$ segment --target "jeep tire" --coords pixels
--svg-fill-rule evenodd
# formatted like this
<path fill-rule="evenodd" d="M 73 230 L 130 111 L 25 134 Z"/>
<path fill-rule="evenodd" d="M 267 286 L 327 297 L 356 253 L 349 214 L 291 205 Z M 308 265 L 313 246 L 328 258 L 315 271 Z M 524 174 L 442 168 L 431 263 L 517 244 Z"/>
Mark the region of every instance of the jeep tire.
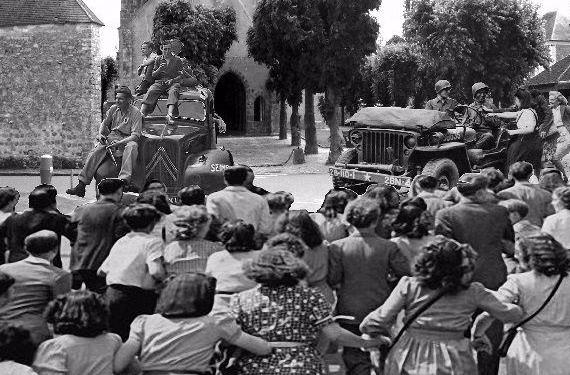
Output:
<path fill-rule="evenodd" d="M 333 188 L 337 189 L 342 188 L 347 188 L 353 190 L 357 193 L 360 194 L 364 192 L 368 184 L 361 181 L 355 180 L 339 177 L 333 176 L 332 178 Z M 343 151 L 337 160 L 335 166 L 341 167 L 345 164 L 354 164 L 358 163 L 358 157 L 357 150 L 353 148 L 350 148 Z"/>
<path fill-rule="evenodd" d="M 457 185 L 459 177 L 459 172 L 457 166 L 453 160 L 446 158 L 441 158 L 428 161 L 422 170 L 422 174 L 431 176 L 435 177 L 438 181 L 438 188 L 444 190 L 448 190 Z"/>

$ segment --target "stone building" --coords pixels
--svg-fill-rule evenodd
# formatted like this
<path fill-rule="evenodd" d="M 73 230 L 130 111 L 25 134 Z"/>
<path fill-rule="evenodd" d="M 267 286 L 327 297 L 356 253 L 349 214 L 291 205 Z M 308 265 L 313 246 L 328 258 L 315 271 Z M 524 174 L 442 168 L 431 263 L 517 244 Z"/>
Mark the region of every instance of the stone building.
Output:
<path fill-rule="evenodd" d="M 1 0 L 0 5 L 0 159 L 5 167 L 33 166 L 39 156 L 45 153 L 54 154 L 54 165 L 74 166 L 92 146 L 93 140 L 101 120 L 100 103 L 100 51 L 99 32 L 103 24 L 81 0 Z"/>
<path fill-rule="evenodd" d="M 227 53 L 225 62 L 219 73 L 214 92 L 216 112 L 221 115 L 228 126 L 229 134 L 262 135 L 273 133 L 278 130 L 272 127 L 278 126 L 278 106 L 274 106 L 272 94 L 265 86 L 268 76 L 267 68 L 255 62 L 252 58 L 248 57 L 246 41 L 246 33 L 252 23 L 252 17 L 257 0 L 187 0 L 195 5 L 200 4 L 211 7 L 232 7 L 236 10 L 238 40 L 233 44 Z M 136 75 L 136 70 L 142 59 L 140 48 L 141 42 L 151 39 L 154 12 L 161 0 L 121 0 L 121 24 L 119 30 L 119 79 L 134 88 L 140 79 Z"/>

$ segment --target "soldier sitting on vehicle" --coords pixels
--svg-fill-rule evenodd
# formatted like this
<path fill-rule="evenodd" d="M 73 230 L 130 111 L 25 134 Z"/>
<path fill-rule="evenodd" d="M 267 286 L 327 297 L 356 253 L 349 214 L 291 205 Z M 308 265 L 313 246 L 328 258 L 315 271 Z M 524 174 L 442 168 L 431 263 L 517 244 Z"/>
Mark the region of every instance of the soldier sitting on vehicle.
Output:
<path fill-rule="evenodd" d="M 458 105 L 457 101 L 449 97 L 450 90 L 452 86 L 449 81 L 445 80 L 438 80 L 435 85 L 435 91 L 437 95 L 436 97 L 428 101 L 425 106 L 425 109 L 432 110 L 436 110 L 441 112 L 445 112 L 449 113 Z"/>
<path fill-rule="evenodd" d="M 475 148 L 479 149 L 488 150 L 495 147 L 495 138 L 492 131 L 500 127 L 500 122 L 495 119 L 485 116 L 486 112 L 490 110 L 495 110 L 496 108 L 492 102 L 490 88 L 485 84 L 481 82 L 477 82 L 472 87 L 472 94 L 475 101 L 468 107 L 476 111 L 469 111 L 467 114 L 468 118 L 466 122 L 468 124 L 476 131 L 476 139 Z"/>
<path fill-rule="evenodd" d="M 157 57 L 155 60 L 152 76 L 155 81 L 150 87 L 142 103 L 140 111 L 144 117 L 153 112 L 159 98 L 163 94 L 168 93 L 167 108 L 167 119 L 168 123 L 173 123 L 177 107 L 180 89 L 180 82 L 183 78 L 184 65 L 181 59 L 172 53 L 172 41 L 168 40 L 162 43 L 161 47 L 162 55 Z"/>
<path fill-rule="evenodd" d="M 141 64 L 137 69 L 137 73 L 142 79 L 141 83 L 135 88 L 135 95 L 141 95 L 146 93 L 153 82 L 152 73 L 155 60 L 157 56 L 152 49 L 152 45 L 150 41 L 146 41 L 141 44 L 141 51 L 143 56 L 143 60 Z"/>
<path fill-rule="evenodd" d="M 112 105 L 107 112 L 104 120 L 102 121 L 97 139 L 98 143 L 92 151 L 88 155 L 83 168 L 78 177 L 79 181 L 75 187 L 67 190 L 67 194 L 84 197 L 86 186 L 90 184 L 94 176 L 97 169 L 107 156 L 109 152 L 122 151 L 122 164 L 118 178 L 122 180 L 125 185 L 124 191 L 137 191 L 137 188 L 131 184 L 132 171 L 138 155 L 138 140 L 141 135 L 142 127 L 142 117 L 138 109 L 131 104 L 132 96 L 130 89 L 126 86 L 120 86 L 116 91 L 116 104 Z"/>

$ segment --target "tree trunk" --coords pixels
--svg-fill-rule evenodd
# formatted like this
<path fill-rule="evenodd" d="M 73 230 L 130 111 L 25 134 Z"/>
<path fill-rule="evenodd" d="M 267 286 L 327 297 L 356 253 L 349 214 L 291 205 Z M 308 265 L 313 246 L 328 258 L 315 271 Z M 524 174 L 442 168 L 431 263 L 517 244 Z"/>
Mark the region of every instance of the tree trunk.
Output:
<path fill-rule="evenodd" d="M 314 105 L 314 95 L 309 89 L 305 89 L 305 111 L 304 115 L 305 137 L 305 154 L 317 154 L 318 150 L 316 130 L 315 122 Z"/>
<path fill-rule="evenodd" d="M 279 139 L 282 140 L 287 139 L 287 119 L 286 106 L 286 102 L 285 98 L 281 97 L 280 101 L 280 105 L 279 126 Z"/>
<path fill-rule="evenodd" d="M 291 135 L 291 146 L 300 146 L 301 142 L 300 121 L 300 117 L 298 113 L 299 111 L 299 104 L 293 104 L 292 107 L 292 111 L 290 119 Z"/>
<path fill-rule="evenodd" d="M 325 98 L 327 105 L 327 111 L 325 120 L 330 130 L 330 146 L 329 155 L 326 164 L 334 164 L 342 152 L 342 138 L 340 134 L 338 113 L 338 109 L 340 100 L 336 88 L 327 85 L 325 92 Z"/>

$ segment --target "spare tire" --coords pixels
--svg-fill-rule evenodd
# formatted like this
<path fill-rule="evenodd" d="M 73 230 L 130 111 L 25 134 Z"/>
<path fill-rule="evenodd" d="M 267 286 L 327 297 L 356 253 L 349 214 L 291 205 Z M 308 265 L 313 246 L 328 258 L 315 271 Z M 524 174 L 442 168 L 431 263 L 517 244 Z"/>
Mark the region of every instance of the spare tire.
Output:
<path fill-rule="evenodd" d="M 422 170 L 422 174 L 431 176 L 435 177 L 438 181 L 438 187 L 443 190 L 448 190 L 457 185 L 459 177 L 459 172 L 457 166 L 453 160 L 446 158 L 441 158 L 428 161 Z"/>

